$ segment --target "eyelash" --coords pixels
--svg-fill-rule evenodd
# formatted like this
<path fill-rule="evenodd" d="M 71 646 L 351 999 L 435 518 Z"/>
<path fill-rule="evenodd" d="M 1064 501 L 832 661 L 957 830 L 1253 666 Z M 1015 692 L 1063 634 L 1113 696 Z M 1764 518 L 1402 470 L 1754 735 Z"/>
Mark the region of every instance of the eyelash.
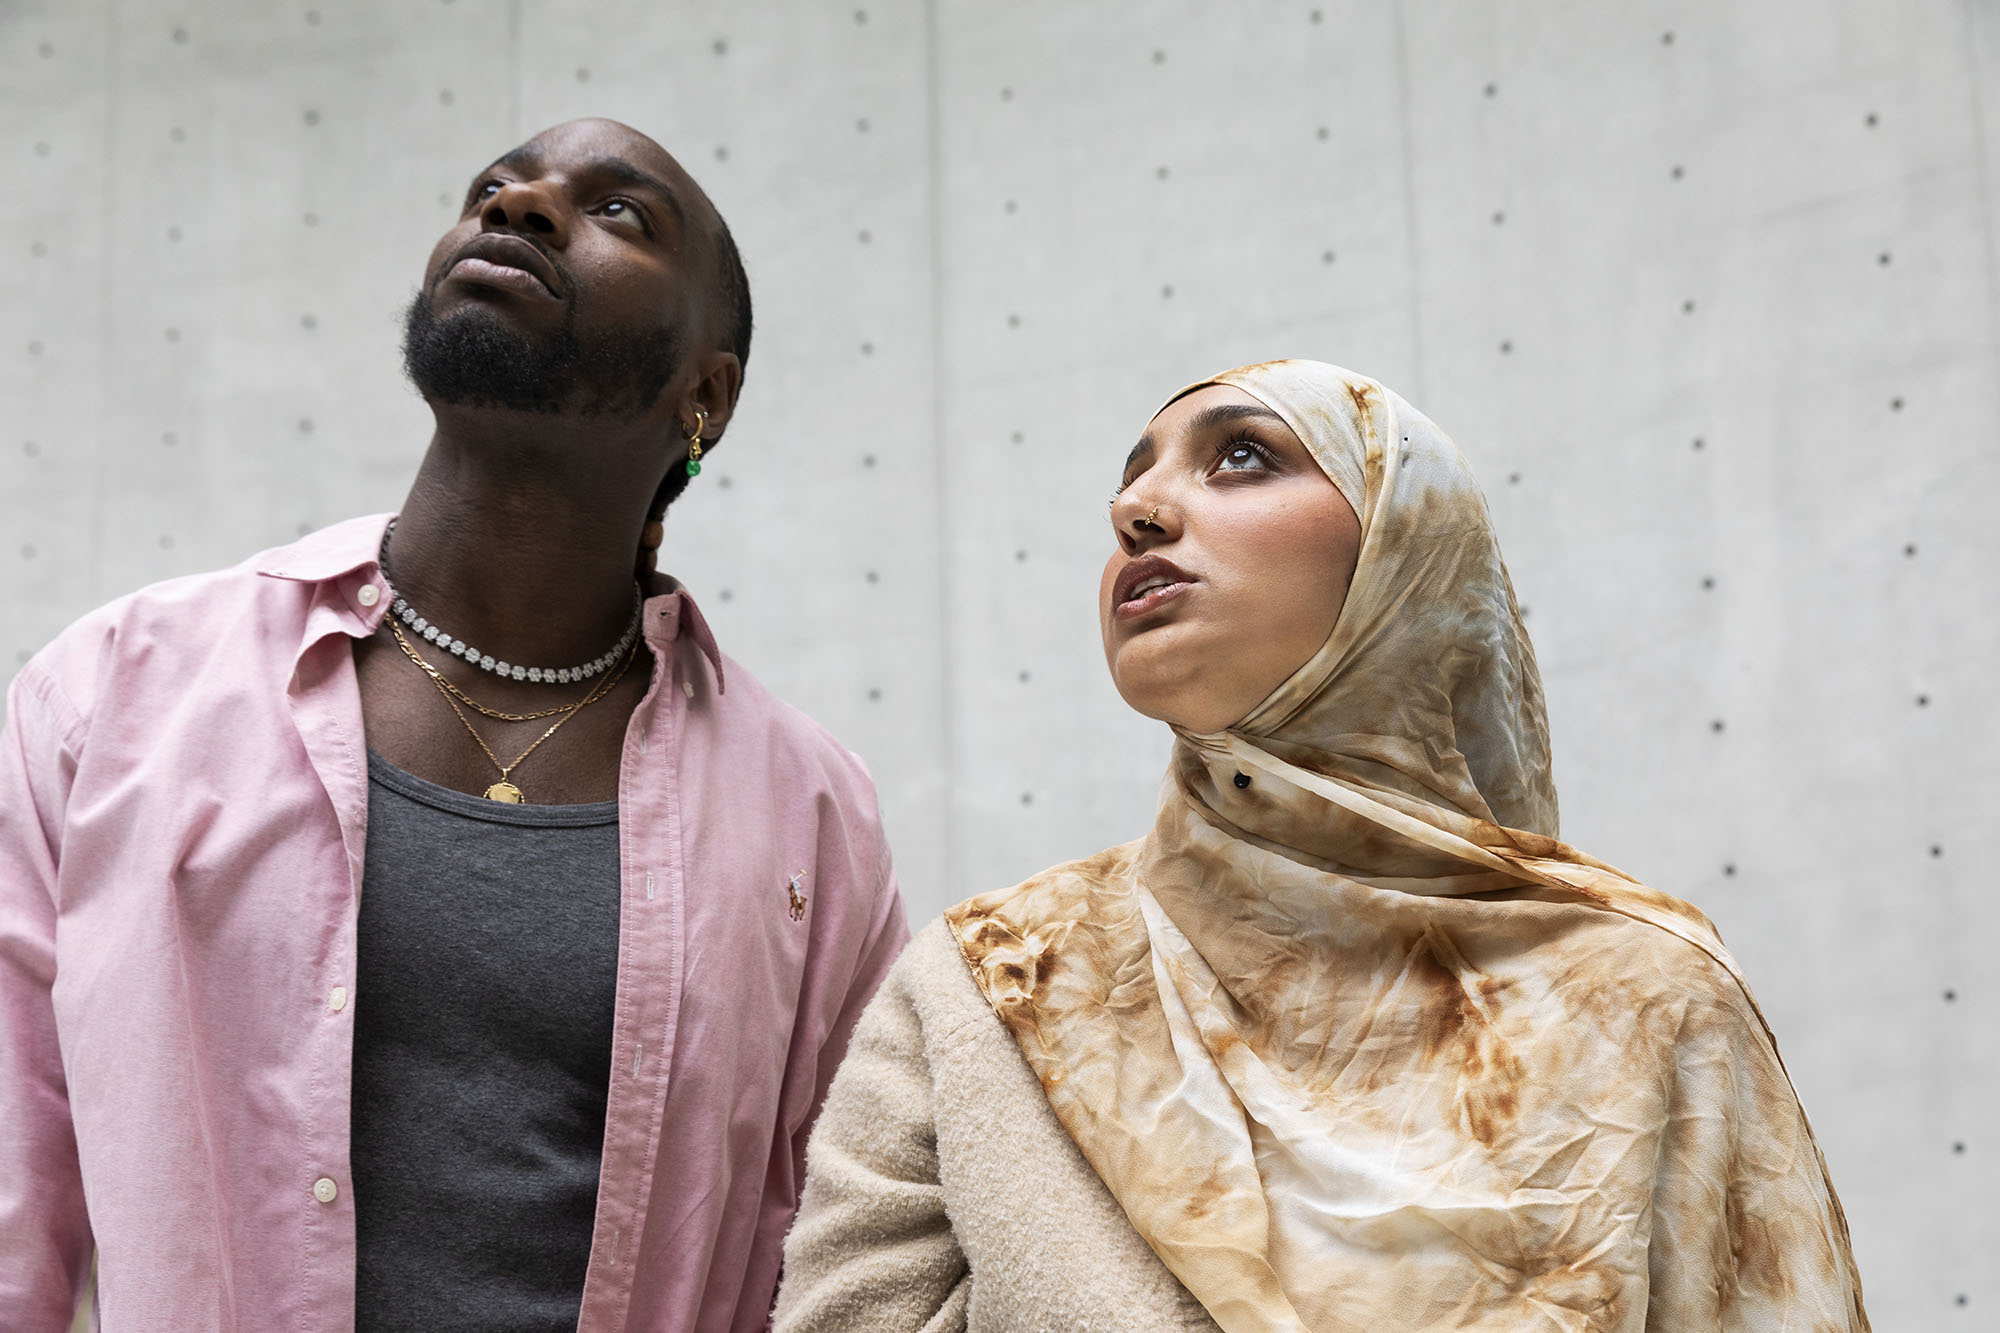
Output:
<path fill-rule="evenodd" d="M 1274 461 L 1269 450 L 1253 437 L 1245 434 L 1226 438 L 1218 443 L 1215 449 L 1215 460 L 1217 464 L 1239 449 L 1249 450 L 1265 467 L 1272 466 Z M 1110 502 L 1115 502 L 1130 483 L 1121 482 L 1110 495 Z"/>

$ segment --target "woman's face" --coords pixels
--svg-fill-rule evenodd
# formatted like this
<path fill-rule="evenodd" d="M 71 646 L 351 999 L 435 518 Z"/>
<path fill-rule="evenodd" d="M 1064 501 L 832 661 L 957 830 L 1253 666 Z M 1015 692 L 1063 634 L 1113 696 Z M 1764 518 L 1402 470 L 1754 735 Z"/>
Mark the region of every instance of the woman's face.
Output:
<path fill-rule="evenodd" d="M 1117 545 L 1104 569 L 1100 587 L 1100 616 L 1107 661 L 1121 697 L 1141 713 L 1197 733 L 1218 732 L 1240 721 L 1316 652 L 1332 632 L 1355 568 L 1362 531 L 1354 511 L 1284 420 L 1243 390 L 1212 385 L 1178 399 L 1157 415 L 1128 458 L 1111 512 Z"/>

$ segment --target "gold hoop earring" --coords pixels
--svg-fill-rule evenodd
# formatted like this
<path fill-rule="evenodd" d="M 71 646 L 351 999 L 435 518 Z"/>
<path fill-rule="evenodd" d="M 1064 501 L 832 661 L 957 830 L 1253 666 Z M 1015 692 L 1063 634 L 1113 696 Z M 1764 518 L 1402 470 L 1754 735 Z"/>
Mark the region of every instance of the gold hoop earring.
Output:
<path fill-rule="evenodd" d="M 697 423 L 690 439 L 690 445 L 685 468 L 687 476 L 691 478 L 699 475 L 701 468 L 700 460 L 702 453 L 701 442 L 705 427 L 705 415 L 701 409 L 696 409 Z"/>

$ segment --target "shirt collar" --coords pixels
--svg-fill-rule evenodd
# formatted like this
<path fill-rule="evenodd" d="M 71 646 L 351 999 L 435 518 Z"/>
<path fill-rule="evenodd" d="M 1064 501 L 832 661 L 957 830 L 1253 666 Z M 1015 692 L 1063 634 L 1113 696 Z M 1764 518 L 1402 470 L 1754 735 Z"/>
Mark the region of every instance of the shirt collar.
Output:
<path fill-rule="evenodd" d="M 379 514 L 348 520 L 314 532 L 289 545 L 265 552 L 254 558 L 254 567 L 261 575 L 300 582 L 320 583 L 341 580 L 361 571 L 370 582 L 379 574 L 378 557 L 389 514 Z M 649 641 L 675 639 L 684 628 L 713 668 L 719 693 L 725 689 L 723 659 L 710 627 L 689 592 L 672 576 L 656 573 L 647 578 L 645 632 Z M 387 607 L 382 605 L 363 617 L 369 632 Z"/>

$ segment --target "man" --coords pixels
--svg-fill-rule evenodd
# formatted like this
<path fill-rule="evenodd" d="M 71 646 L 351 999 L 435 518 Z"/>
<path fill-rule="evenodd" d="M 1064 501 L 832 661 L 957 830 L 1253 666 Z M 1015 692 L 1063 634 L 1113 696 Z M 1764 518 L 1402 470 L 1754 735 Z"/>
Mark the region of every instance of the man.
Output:
<path fill-rule="evenodd" d="M 627 126 L 595 119 L 551 128 L 480 172 L 408 312 L 405 361 L 437 427 L 399 518 L 351 520 L 222 572 L 153 586 L 85 617 L 19 672 L 0 744 L 0 1325 L 64 1329 L 96 1248 L 105 1329 L 763 1329 L 800 1180 L 806 1135 L 856 1017 L 908 935 L 866 773 L 857 760 L 720 655 L 692 599 L 650 569 L 660 515 L 727 429 L 752 330 L 748 288 L 723 219 L 672 156 Z"/>

